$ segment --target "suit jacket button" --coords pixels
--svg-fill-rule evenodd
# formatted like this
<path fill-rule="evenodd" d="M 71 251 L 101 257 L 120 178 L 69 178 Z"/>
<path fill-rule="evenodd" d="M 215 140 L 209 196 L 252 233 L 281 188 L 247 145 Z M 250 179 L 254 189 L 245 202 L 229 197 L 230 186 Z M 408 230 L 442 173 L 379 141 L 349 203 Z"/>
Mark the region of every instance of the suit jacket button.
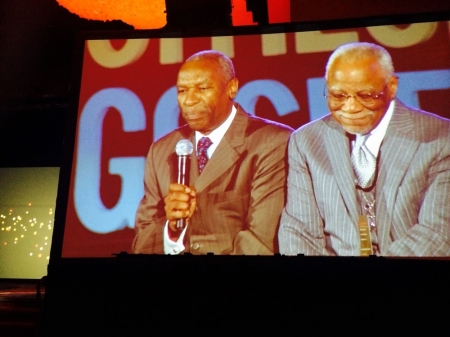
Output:
<path fill-rule="evenodd" d="M 193 243 L 192 245 L 191 243 L 191 248 L 194 250 L 198 250 L 200 248 L 200 244 L 198 243 Z"/>

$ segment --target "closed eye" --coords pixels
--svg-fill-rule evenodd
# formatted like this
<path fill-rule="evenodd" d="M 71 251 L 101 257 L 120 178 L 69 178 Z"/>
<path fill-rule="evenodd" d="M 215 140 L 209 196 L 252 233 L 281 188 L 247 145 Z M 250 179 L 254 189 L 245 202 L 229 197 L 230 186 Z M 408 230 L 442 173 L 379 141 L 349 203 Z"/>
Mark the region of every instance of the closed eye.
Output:
<path fill-rule="evenodd" d="M 338 93 L 330 93 L 330 95 L 336 99 L 342 100 L 347 98 L 347 95 L 346 94 Z"/>
<path fill-rule="evenodd" d="M 358 96 L 362 99 L 365 100 L 372 99 L 373 97 L 373 95 L 368 93 L 367 94 L 363 93 L 358 93 L 357 96 Z"/>

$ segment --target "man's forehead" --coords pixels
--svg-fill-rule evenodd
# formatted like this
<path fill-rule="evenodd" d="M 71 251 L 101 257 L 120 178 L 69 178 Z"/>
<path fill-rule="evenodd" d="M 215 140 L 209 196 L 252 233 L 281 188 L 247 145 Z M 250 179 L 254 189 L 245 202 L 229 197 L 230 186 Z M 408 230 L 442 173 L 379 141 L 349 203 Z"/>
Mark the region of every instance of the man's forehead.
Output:
<path fill-rule="evenodd" d="M 377 62 L 370 62 L 366 63 L 344 63 L 338 64 L 330 69 L 328 76 L 328 81 L 331 82 L 337 81 L 338 82 L 344 82 L 348 81 L 352 82 L 356 82 L 360 81 L 365 82 L 375 82 L 384 81 L 384 74 L 380 66 Z"/>
<path fill-rule="evenodd" d="M 377 59 L 372 56 L 363 56 L 359 58 L 346 59 L 342 57 L 337 59 L 332 65 L 330 71 L 336 71 L 348 69 L 357 69 L 361 71 L 375 71 L 381 69 L 381 65 L 378 59 Z"/>
<path fill-rule="evenodd" d="M 177 82 L 177 84 L 200 84 L 205 83 L 212 82 L 211 75 L 211 73 L 207 71 L 203 71 L 199 70 L 200 71 L 180 71 L 178 75 Z"/>
<path fill-rule="evenodd" d="M 201 59 L 190 60 L 186 61 L 181 67 L 180 71 L 184 70 L 193 69 L 201 69 L 205 70 L 207 69 L 212 71 L 217 69 L 220 65 L 217 61 L 212 59 L 200 58 Z"/>
<path fill-rule="evenodd" d="M 200 63 L 196 61 L 184 64 L 178 73 L 177 82 L 202 83 L 211 83 L 223 80 L 223 74 L 217 66 L 213 64 L 209 63 Z"/>

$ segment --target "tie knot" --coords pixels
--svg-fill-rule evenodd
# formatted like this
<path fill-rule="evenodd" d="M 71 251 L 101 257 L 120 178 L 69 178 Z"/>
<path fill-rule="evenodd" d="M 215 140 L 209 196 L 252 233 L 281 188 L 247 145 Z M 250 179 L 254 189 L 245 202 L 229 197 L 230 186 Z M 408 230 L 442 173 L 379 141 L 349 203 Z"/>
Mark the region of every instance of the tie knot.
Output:
<path fill-rule="evenodd" d="M 200 153 L 200 151 L 205 151 L 212 145 L 212 141 L 207 137 L 202 137 L 198 142 L 197 149 Z"/>
<path fill-rule="evenodd" d="M 366 141 L 370 135 L 370 133 L 368 133 L 364 135 L 357 134 L 356 136 L 355 145 L 353 146 L 357 147 L 362 146 Z"/>
<path fill-rule="evenodd" d="M 212 141 L 207 137 L 203 137 L 198 141 L 197 148 L 197 152 L 198 168 L 199 174 L 202 172 L 208 160 L 207 151 L 208 148 L 212 145 Z"/>

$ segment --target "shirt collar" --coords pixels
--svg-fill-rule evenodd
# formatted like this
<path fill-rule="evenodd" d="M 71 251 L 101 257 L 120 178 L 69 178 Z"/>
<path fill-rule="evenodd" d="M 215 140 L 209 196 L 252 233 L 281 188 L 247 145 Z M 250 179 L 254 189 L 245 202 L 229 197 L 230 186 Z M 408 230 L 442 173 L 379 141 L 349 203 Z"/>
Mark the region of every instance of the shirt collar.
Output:
<path fill-rule="evenodd" d="M 197 145 L 198 140 L 203 137 L 209 137 L 213 144 L 209 147 L 209 148 L 207 152 L 209 158 L 215 150 L 222 139 L 229 128 L 237 112 L 237 108 L 233 105 L 231 111 L 231 112 L 225 121 L 217 128 L 207 135 L 204 135 L 198 131 L 195 131 L 195 141 Z"/>
<path fill-rule="evenodd" d="M 379 123 L 376 128 L 371 131 L 370 135 L 365 144 L 375 157 L 378 155 L 379 149 L 386 133 L 388 127 L 394 111 L 395 105 L 395 100 L 392 100 L 385 114 Z"/>

